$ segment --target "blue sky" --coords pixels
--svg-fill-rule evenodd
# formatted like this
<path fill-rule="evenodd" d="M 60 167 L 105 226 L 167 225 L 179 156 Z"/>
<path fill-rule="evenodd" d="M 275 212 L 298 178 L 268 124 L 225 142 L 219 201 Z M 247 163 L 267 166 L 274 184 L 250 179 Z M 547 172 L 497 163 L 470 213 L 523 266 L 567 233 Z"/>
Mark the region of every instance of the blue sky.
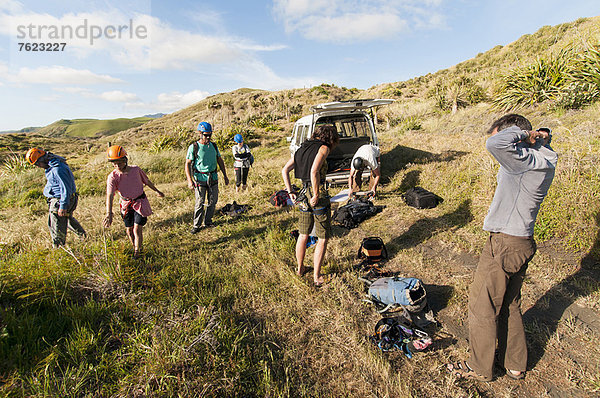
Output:
<path fill-rule="evenodd" d="M 586 0 L 520 0 L 272 0 L 268 1 L 232 0 L 210 1 L 117 0 L 64 1 L 60 2 L 0 0 L 0 130 L 46 125 L 58 119 L 134 117 L 157 112 L 169 113 L 190 105 L 210 95 L 246 87 L 274 90 L 307 87 L 325 82 L 347 87 L 367 88 L 380 83 L 401 81 L 449 67 L 500 44 L 505 45 L 546 25 L 554 25 L 600 14 L 600 2 Z M 19 51 L 20 43 L 66 43 L 63 51 Z"/>

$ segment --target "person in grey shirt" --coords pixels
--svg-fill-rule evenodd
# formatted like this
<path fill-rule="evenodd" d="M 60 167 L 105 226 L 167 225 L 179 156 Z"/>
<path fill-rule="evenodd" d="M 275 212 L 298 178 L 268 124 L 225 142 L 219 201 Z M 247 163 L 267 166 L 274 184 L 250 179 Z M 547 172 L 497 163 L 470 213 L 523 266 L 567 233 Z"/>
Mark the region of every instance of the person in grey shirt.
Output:
<path fill-rule="evenodd" d="M 458 377 L 466 377 L 484 381 L 491 381 L 497 341 L 499 365 L 504 368 L 507 376 L 513 379 L 523 379 L 527 363 L 527 350 L 521 314 L 521 289 L 528 264 L 535 254 L 536 246 L 533 238 L 535 221 L 541 205 L 554 178 L 557 155 L 550 146 L 551 137 L 550 129 L 544 128 L 533 131 L 531 123 L 521 115 L 509 114 L 495 121 L 488 132 L 491 136 L 486 143 L 486 148 L 500 164 L 495 194 L 482 228 L 490 233 L 479 260 L 470 290 L 468 307 L 470 356 L 468 360 L 448 364 L 447 369 Z"/>

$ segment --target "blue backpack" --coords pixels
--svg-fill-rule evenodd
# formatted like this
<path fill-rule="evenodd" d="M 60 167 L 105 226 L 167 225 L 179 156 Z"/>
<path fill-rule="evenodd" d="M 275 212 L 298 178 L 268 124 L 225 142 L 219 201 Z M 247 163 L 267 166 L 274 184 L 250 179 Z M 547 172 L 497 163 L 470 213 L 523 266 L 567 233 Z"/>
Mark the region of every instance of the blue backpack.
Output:
<path fill-rule="evenodd" d="M 422 311 L 427 305 L 426 293 L 422 282 L 416 278 L 384 277 L 376 280 L 368 287 L 368 295 L 370 300 L 379 307 L 384 307 L 378 312 L 384 312 L 394 307 L 400 306 L 410 312 L 415 313 Z"/>

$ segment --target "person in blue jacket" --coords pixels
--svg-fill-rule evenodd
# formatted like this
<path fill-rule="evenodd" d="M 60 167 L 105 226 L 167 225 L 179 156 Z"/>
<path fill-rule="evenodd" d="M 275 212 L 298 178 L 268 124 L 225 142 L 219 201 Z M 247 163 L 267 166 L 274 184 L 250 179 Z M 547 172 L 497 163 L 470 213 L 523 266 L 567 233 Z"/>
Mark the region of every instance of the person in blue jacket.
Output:
<path fill-rule="evenodd" d="M 31 148 L 26 155 L 27 161 L 31 164 L 44 169 L 47 182 L 43 192 L 47 199 L 49 207 L 48 225 L 52 241 L 53 247 L 58 247 L 65 244 L 66 238 L 67 228 L 71 229 L 81 238 L 86 238 L 86 232 L 73 215 L 78 203 L 78 197 L 74 177 L 65 159 L 51 153 L 38 148 Z"/>

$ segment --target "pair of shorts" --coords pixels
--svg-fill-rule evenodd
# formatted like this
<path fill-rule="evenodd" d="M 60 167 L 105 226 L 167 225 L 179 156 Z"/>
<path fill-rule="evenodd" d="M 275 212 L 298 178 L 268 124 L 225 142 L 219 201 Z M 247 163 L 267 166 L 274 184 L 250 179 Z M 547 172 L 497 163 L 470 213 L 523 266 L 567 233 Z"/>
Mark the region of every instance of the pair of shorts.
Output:
<path fill-rule="evenodd" d="M 147 222 L 147 217 L 144 217 L 136 211 L 132 210 L 130 210 L 124 215 L 122 215 L 123 220 L 126 227 L 129 228 L 134 226 L 134 224 L 139 224 L 137 225 L 144 226 Z"/>
<path fill-rule="evenodd" d="M 311 209 L 307 211 L 299 210 L 299 224 L 298 228 L 299 234 L 307 235 L 311 233 L 314 227 L 316 236 L 321 239 L 328 239 L 332 237 L 331 218 L 331 205 L 329 196 L 324 197 L 320 197 L 315 207 L 316 211 Z"/>

